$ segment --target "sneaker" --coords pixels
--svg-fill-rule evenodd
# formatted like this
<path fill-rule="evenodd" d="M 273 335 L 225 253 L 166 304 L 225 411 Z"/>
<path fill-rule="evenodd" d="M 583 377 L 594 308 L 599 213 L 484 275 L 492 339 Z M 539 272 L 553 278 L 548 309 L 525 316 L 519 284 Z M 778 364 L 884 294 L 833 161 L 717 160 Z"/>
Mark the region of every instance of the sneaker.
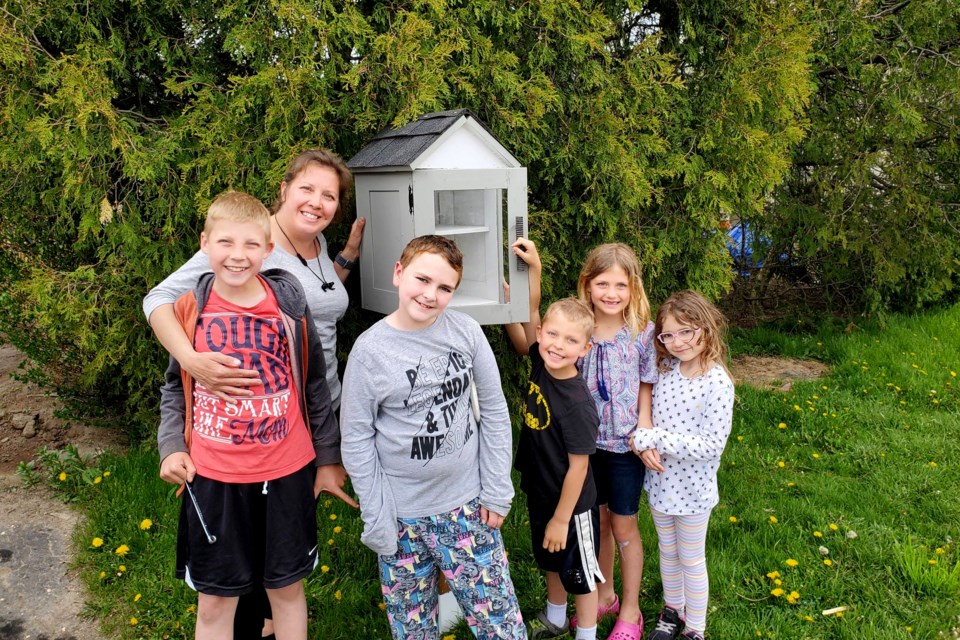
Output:
<path fill-rule="evenodd" d="M 703 635 L 695 631 L 689 630 L 691 631 L 685 631 L 680 637 L 685 640 L 705 640 Z"/>
<path fill-rule="evenodd" d="M 648 637 L 648 640 L 674 640 L 680 636 L 681 628 L 683 625 L 678 613 L 674 608 L 664 606 L 659 616 L 655 627 Z"/>
<path fill-rule="evenodd" d="M 548 618 L 545 610 L 537 614 L 536 618 L 528 623 L 529 638 L 532 640 L 556 638 L 568 637 L 568 621 L 565 619 L 562 626 L 554 625 Z"/>

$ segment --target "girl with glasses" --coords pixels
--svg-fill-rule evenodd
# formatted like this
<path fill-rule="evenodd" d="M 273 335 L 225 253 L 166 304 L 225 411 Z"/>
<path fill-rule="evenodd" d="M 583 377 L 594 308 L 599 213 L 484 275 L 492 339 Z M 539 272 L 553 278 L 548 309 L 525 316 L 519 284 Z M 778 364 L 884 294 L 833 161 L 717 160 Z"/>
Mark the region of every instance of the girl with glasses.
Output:
<path fill-rule="evenodd" d="M 589 253 L 578 281 L 578 297 L 595 312 L 596 325 L 591 341 L 592 347 L 583 359 L 580 369 L 597 407 L 600 419 L 596 453 L 590 459 L 597 489 L 600 518 L 600 543 L 598 557 L 601 574 L 613 577 L 615 542 L 620 554 L 622 598 L 617 597 L 612 578 L 598 585 L 599 595 L 598 619 L 606 615 L 618 615 L 608 640 L 637 640 L 642 637 L 643 621 L 639 603 L 643 564 L 643 552 L 637 517 L 645 470 L 642 461 L 631 452 L 630 441 L 638 427 L 652 427 L 651 406 L 653 385 L 658 379 L 653 323 L 637 257 L 631 248 L 622 243 L 600 245 Z"/>
<path fill-rule="evenodd" d="M 716 307 L 695 291 L 683 291 L 668 298 L 659 308 L 655 327 L 657 360 L 660 377 L 653 393 L 653 429 L 638 429 L 633 441 L 635 449 L 647 468 L 645 486 L 659 542 L 660 565 L 665 605 L 648 640 L 673 640 L 679 636 L 692 640 L 704 640 L 708 594 L 708 578 L 705 560 L 705 542 L 708 522 L 713 507 L 718 503 L 717 474 L 720 458 L 731 430 L 735 387 L 726 368 L 727 348 L 724 339 L 726 321 Z"/>

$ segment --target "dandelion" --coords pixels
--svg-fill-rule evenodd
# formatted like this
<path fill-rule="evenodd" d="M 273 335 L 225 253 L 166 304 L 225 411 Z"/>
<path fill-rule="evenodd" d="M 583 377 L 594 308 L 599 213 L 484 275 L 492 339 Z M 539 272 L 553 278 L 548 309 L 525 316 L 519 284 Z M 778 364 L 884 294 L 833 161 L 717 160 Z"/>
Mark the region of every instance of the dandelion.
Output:
<path fill-rule="evenodd" d="M 127 544 L 122 544 L 116 549 L 114 553 L 119 556 L 123 557 L 129 552 L 129 548 Z"/>
<path fill-rule="evenodd" d="M 779 578 L 781 574 L 777 571 L 767 572 L 766 577 L 772 580 Z"/>
<path fill-rule="evenodd" d="M 342 592 L 339 590 L 337 590 L 334 594 L 335 599 L 339 602 L 342 598 Z"/>
<path fill-rule="evenodd" d="M 729 518 L 729 522 L 731 523 L 735 523 L 737 522 L 737 518 L 734 516 L 730 516 Z"/>
<path fill-rule="evenodd" d="M 813 455 L 812 453 L 812 458 L 815 459 L 820 459 L 820 454 L 816 453 L 814 453 Z"/>
<path fill-rule="evenodd" d="M 97 548 L 101 547 L 104 543 L 103 539 L 99 537 L 94 537 L 91 543 L 92 547 Z"/>
<path fill-rule="evenodd" d="M 776 516 L 771 515 L 769 518 L 769 520 L 770 524 L 774 524 L 778 523 L 778 520 Z"/>
<path fill-rule="evenodd" d="M 835 523 L 830 523 L 828 526 L 828 528 L 832 531 L 836 532 L 839 528 L 838 525 L 834 524 Z"/>
<path fill-rule="evenodd" d="M 785 466 L 785 462 L 781 460 L 777 462 L 777 466 L 780 468 L 784 468 Z"/>
<path fill-rule="evenodd" d="M 137 602 L 141 600 L 142 596 L 140 593 L 138 593 L 134 596 L 133 601 L 136 602 Z"/>
<path fill-rule="evenodd" d="M 334 540 L 331 538 L 332 539 L 328 539 L 327 544 L 331 546 L 334 544 Z"/>
<path fill-rule="evenodd" d="M 800 594 L 796 591 L 792 591 L 786 598 L 789 604 L 794 605 L 797 603 L 800 598 Z"/>
<path fill-rule="evenodd" d="M 829 555 L 830 552 L 828 548 L 824 546 L 819 546 L 818 549 L 819 553 L 824 556 Z"/>
<path fill-rule="evenodd" d="M 796 484 L 796 483 L 792 481 L 790 481 L 786 483 L 786 486 L 791 488 L 797 485 Z"/>
<path fill-rule="evenodd" d="M 342 527 L 338 526 L 334 527 L 333 531 L 335 534 L 339 534 L 342 530 Z"/>
<path fill-rule="evenodd" d="M 196 612 L 196 605 L 191 605 L 187 607 L 187 613 L 191 613 L 191 614 Z"/>
<path fill-rule="evenodd" d="M 927 561 L 929 565 L 935 565 L 937 564 L 937 560 L 935 559 L 931 559 Z"/>
<path fill-rule="evenodd" d="M 146 518 L 141 521 L 139 525 L 139 529 L 144 531 L 148 530 L 152 527 L 153 523 L 151 519 Z"/>
<path fill-rule="evenodd" d="M 103 477 L 105 478 L 110 476 L 111 474 L 111 472 L 110 471 L 106 471 L 103 473 Z"/>
<path fill-rule="evenodd" d="M 782 596 L 785 592 L 784 589 L 780 588 L 776 588 L 770 591 L 771 595 L 778 598 Z"/>
<path fill-rule="evenodd" d="M 833 561 L 831 559 L 827 558 L 823 560 L 823 564 L 828 567 L 832 566 L 833 565 Z"/>
<path fill-rule="evenodd" d="M 792 568 L 798 566 L 799 562 L 792 558 L 790 558 L 785 561 L 786 565 Z"/>
<path fill-rule="evenodd" d="M 945 553 L 945 551 L 942 547 L 938 547 L 935 549 L 935 553 L 939 555 L 941 555 Z"/>
<path fill-rule="evenodd" d="M 337 514 L 333 513 L 335 514 L 330 514 L 329 519 L 332 520 L 332 521 L 337 519 Z"/>
<path fill-rule="evenodd" d="M 782 430 L 787 428 L 787 424 L 782 422 L 778 424 L 778 428 Z"/>
<path fill-rule="evenodd" d="M 101 571 L 99 574 L 99 578 L 102 580 L 106 577 L 106 573 L 105 571 Z"/>
<path fill-rule="evenodd" d="M 803 618 L 804 621 L 809 622 L 813 622 L 813 617 L 809 615 L 805 615 Z"/>
<path fill-rule="evenodd" d="M 744 436 L 740 435 L 736 437 L 739 442 L 742 442 L 744 438 Z"/>
<path fill-rule="evenodd" d="M 843 618 L 844 616 L 843 611 L 837 611 L 835 615 L 836 618 Z"/>
<path fill-rule="evenodd" d="M 330 568 L 326 565 L 322 565 L 321 568 L 321 572 L 325 574 L 329 572 Z"/>
<path fill-rule="evenodd" d="M 938 466 L 936 462 L 934 461 L 930 461 L 927 465 L 931 468 L 935 468 Z"/>
<path fill-rule="evenodd" d="M 119 565 L 118 570 L 121 573 L 125 572 L 127 569 L 125 565 Z"/>
<path fill-rule="evenodd" d="M 67 475 L 65 472 L 61 471 L 58 476 L 58 479 L 62 482 L 66 480 L 67 479 Z"/>
<path fill-rule="evenodd" d="M 818 531 L 814 531 L 813 534 L 813 536 L 818 538 L 822 538 L 823 535 L 822 532 Z"/>
<path fill-rule="evenodd" d="M 950 371 L 950 376 L 952 377 L 956 377 L 957 375 L 955 371 Z"/>
<path fill-rule="evenodd" d="M 795 404 L 796 405 L 793 405 L 794 410 L 799 411 L 801 410 L 801 408 L 800 406 Z"/>
<path fill-rule="evenodd" d="M 377 605 L 379 606 L 380 610 L 385 610 L 386 606 L 385 603 L 381 602 Z"/>
<path fill-rule="evenodd" d="M 93 483 L 96 484 L 100 484 L 102 481 L 102 476 L 98 476 L 94 478 Z"/>
<path fill-rule="evenodd" d="M 131 626 L 134 626 L 138 624 L 138 619 L 135 617 L 131 617 L 129 622 Z"/>
<path fill-rule="evenodd" d="M 773 581 L 774 585 L 779 586 L 783 585 L 782 584 L 782 580 L 778 578 Z"/>
<path fill-rule="evenodd" d="M 851 530 L 847 531 L 846 536 L 847 538 L 852 540 L 857 538 L 857 534 L 854 530 Z"/>

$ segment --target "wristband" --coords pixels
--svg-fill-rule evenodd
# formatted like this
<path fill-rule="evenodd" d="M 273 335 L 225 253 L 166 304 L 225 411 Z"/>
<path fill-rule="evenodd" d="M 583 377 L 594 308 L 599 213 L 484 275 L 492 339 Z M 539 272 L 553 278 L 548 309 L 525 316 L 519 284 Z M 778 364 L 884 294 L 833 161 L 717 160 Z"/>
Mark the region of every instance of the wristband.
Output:
<path fill-rule="evenodd" d="M 356 265 L 358 261 L 349 261 L 342 256 L 342 252 L 339 252 L 335 257 L 334 262 L 338 265 L 347 270 L 352 270 Z"/>

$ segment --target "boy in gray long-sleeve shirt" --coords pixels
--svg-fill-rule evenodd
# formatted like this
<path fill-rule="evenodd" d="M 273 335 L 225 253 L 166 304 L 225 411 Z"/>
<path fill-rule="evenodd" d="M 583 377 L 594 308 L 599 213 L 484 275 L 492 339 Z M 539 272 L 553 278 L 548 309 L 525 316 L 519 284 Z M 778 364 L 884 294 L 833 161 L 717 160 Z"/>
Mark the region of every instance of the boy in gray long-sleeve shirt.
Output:
<path fill-rule="evenodd" d="M 350 353 L 344 378 L 341 406 L 342 458 L 360 500 L 364 529 L 362 541 L 379 554 L 379 572 L 393 638 L 438 636 L 437 568 L 444 573 L 464 610 L 465 618 L 477 638 L 526 638 L 499 528 L 509 510 L 514 492 L 510 475 L 512 444 L 509 417 L 494 356 L 478 324 L 465 314 L 445 310 L 462 275 L 462 254 L 453 242 L 441 236 L 423 236 L 410 241 L 394 268 L 393 283 L 399 290 L 399 308 L 360 336 Z M 471 402 L 471 388 L 475 386 L 478 402 Z"/>

